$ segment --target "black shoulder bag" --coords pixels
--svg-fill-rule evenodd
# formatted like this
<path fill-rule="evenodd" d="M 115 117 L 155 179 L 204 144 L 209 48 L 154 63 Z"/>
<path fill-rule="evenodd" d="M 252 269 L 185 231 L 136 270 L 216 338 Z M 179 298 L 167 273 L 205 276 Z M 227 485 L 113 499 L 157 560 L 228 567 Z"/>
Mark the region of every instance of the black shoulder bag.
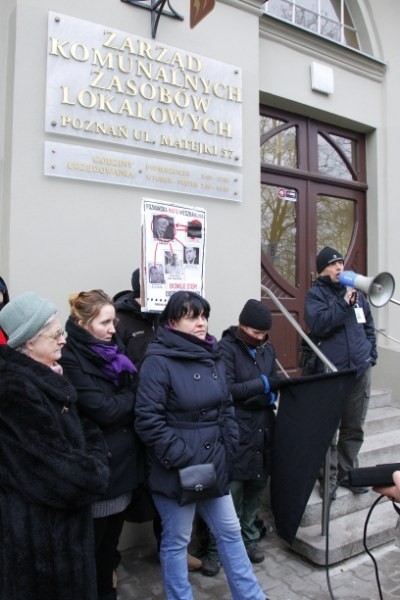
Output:
<path fill-rule="evenodd" d="M 214 445 L 214 450 L 211 462 L 189 466 L 178 470 L 179 481 L 181 487 L 179 501 L 180 506 L 211 498 L 215 498 L 224 495 L 223 490 L 217 480 L 215 468 L 213 461 L 215 453 L 219 432 L 219 426 Z"/>

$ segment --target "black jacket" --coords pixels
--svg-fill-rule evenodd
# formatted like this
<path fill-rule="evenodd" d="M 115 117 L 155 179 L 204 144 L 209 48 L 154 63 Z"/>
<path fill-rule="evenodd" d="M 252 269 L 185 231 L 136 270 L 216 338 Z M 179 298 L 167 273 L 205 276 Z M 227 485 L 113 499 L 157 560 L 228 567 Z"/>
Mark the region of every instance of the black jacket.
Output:
<path fill-rule="evenodd" d="M 119 321 L 117 327 L 117 332 L 121 339 L 125 347 L 127 355 L 137 368 L 139 368 L 143 359 L 148 344 L 154 340 L 156 331 L 158 324 L 159 314 L 142 312 L 140 304 L 134 299 L 132 290 L 118 293 L 114 298 L 116 311 Z"/>
<path fill-rule="evenodd" d="M 6 346 L 0 346 L 0 598 L 7 600 L 56 600 L 97 599 L 91 508 L 91 504 L 102 496 L 107 488 L 109 473 L 103 436 L 97 427 L 78 415 L 75 390 L 66 378 L 55 373 L 49 368 Z"/>
<path fill-rule="evenodd" d="M 1 276 L 0 278 L 0 282 L 2 285 L 0 286 L 4 289 L 3 296 L 3 301 L 4 302 L 0 303 L 0 311 L 9 301 L 9 295 L 8 288 L 3 278 Z"/>
<path fill-rule="evenodd" d="M 79 407 L 81 412 L 95 422 L 103 432 L 108 449 L 108 453 L 111 476 L 106 498 L 115 498 L 122 494 L 137 488 L 143 480 L 144 472 L 144 460 L 142 447 L 135 433 L 133 424 L 135 395 L 134 382 L 131 375 L 125 372 L 125 378 L 118 387 L 112 381 L 103 371 L 104 360 L 88 346 L 96 341 L 90 333 L 69 318 L 66 325 L 66 330 L 68 334 L 67 342 L 62 351 L 61 363 L 66 374 L 77 390 Z"/>
<path fill-rule="evenodd" d="M 310 329 L 312 339 L 319 343 L 319 348 L 335 366 L 338 370 L 355 369 L 360 376 L 370 365 L 374 365 L 377 361 L 376 338 L 374 328 L 374 323 L 369 304 L 364 294 L 358 292 L 358 304 L 364 311 L 366 322 L 362 324 L 357 322 L 355 311 L 344 299 L 346 287 L 339 283 L 333 283 L 329 276 L 320 276 L 306 293 L 305 312 L 305 319 Z M 320 361 L 320 372 L 324 367 Z"/>
<path fill-rule="evenodd" d="M 137 394 L 135 427 L 139 435 L 147 447 L 149 459 L 149 484 L 152 491 L 177 499 L 179 495 L 178 468 L 214 461 L 219 482 L 225 493 L 229 491 L 229 471 L 238 436 L 231 399 L 225 378 L 223 362 L 215 344 L 207 348 L 191 336 L 182 335 L 163 327 L 159 327 L 155 342 L 150 344 L 140 371 Z"/>
<path fill-rule="evenodd" d="M 261 374 L 274 381 L 273 388 L 277 381 L 275 357 L 275 351 L 272 345 L 268 340 L 256 349 L 254 357 L 250 354 L 249 349 L 241 338 L 237 334 L 238 328 L 233 326 L 223 332 L 222 338 L 219 344 L 225 365 L 227 382 L 234 401 L 235 413 L 239 428 L 239 446 L 234 457 L 232 475 L 232 480 L 257 480 L 270 471 L 270 454 L 272 445 L 275 416 L 273 407 L 268 405 L 271 399 L 270 394 L 266 394 Z"/>

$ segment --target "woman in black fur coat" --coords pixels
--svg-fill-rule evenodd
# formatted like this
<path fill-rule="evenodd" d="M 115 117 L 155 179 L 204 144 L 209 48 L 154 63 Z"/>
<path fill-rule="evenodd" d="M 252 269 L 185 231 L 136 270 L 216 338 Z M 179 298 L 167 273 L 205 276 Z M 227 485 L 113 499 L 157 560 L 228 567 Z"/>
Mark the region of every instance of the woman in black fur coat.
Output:
<path fill-rule="evenodd" d="M 31 291 L 14 298 L 0 313 L 0 325 L 8 335 L 8 345 L 0 347 L 0 598 L 6 600 L 95 600 L 97 596 L 91 509 L 90 505 L 102 495 L 107 487 L 109 473 L 103 436 L 96 426 L 78 416 L 76 394 L 57 362 L 65 342 L 55 306 Z"/>

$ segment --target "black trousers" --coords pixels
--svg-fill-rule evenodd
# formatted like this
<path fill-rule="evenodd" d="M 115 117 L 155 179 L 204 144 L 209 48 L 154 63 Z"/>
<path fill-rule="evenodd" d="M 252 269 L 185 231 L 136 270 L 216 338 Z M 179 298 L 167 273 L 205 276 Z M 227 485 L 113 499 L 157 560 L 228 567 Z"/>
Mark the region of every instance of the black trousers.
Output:
<path fill-rule="evenodd" d="M 113 572 L 118 563 L 117 558 L 118 554 L 117 549 L 120 535 L 124 521 L 124 511 L 116 514 L 104 517 L 94 519 L 95 551 L 97 578 L 98 600 L 112 600 L 116 599 L 116 591 L 113 587 Z"/>

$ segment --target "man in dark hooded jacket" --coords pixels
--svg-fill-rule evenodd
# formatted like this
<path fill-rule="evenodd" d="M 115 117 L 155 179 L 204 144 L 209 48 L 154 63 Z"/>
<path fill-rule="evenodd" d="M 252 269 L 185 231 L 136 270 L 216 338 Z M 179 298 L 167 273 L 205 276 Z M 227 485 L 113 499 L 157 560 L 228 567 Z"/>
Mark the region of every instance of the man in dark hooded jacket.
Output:
<path fill-rule="evenodd" d="M 350 486 L 345 478 L 348 471 L 358 467 L 358 455 L 364 439 L 363 427 L 367 412 L 370 395 L 371 375 L 371 366 L 375 365 L 377 360 L 376 338 L 373 319 L 367 298 L 361 293 L 340 283 L 339 277 L 344 269 L 344 257 L 335 249 L 327 246 L 320 251 L 316 260 L 316 265 L 319 276 L 306 294 L 305 309 L 305 318 L 313 339 L 318 341 L 319 348 L 338 370 L 356 369 L 356 383 L 347 400 L 345 409 L 342 415 L 337 443 L 331 445 L 331 470 L 330 474 L 331 488 L 336 484 L 336 480 L 356 494 L 368 492 L 368 488 Z M 324 365 L 320 362 L 319 371 L 323 373 Z"/>
<path fill-rule="evenodd" d="M 114 296 L 114 300 L 116 308 L 116 314 L 118 318 L 117 332 L 125 346 L 127 354 L 131 361 L 139 368 L 143 359 L 146 350 L 149 343 L 153 341 L 158 324 L 159 314 L 142 312 L 140 300 L 141 293 L 140 284 L 140 270 L 136 269 L 132 274 L 131 281 L 132 291 L 126 291 L 120 292 Z"/>

